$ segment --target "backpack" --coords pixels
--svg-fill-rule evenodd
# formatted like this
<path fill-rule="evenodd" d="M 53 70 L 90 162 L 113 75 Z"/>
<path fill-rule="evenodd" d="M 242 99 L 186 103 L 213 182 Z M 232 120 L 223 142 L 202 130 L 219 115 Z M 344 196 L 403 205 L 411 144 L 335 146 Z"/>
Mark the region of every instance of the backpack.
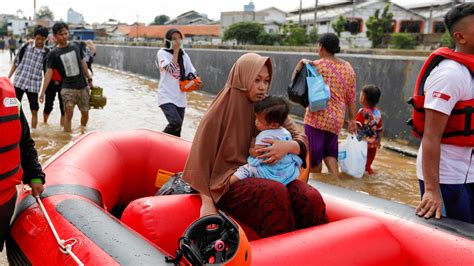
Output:
<path fill-rule="evenodd" d="M 29 44 L 27 43 L 26 43 L 20 48 L 19 52 L 18 57 L 19 55 L 19 61 L 18 65 L 20 64 L 23 58 L 27 48 Z M 46 69 L 47 57 L 50 51 L 50 49 L 49 48 L 45 46 L 44 49 L 45 49 L 45 53 L 43 59 L 43 71 L 46 72 Z"/>

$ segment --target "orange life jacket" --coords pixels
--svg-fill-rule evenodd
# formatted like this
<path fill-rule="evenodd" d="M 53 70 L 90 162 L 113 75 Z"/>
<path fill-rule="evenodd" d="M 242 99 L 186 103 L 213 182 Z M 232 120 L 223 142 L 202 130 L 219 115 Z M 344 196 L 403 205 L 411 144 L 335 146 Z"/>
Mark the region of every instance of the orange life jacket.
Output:
<path fill-rule="evenodd" d="M 20 150 L 19 145 L 22 130 L 20 120 L 19 103 L 16 97 L 15 90 L 13 86 L 7 78 L 0 78 L 0 163 L 0 205 L 5 204 L 16 192 L 16 185 L 21 182 L 23 173 L 21 168 L 20 159 Z"/>
<path fill-rule="evenodd" d="M 416 137 L 421 138 L 424 132 L 425 120 L 424 100 L 425 102 L 424 88 L 426 80 L 433 69 L 444 59 L 451 59 L 467 67 L 473 75 L 474 71 L 474 55 L 465 54 L 453 51 L 448 48 L 444 47 L 438 49 L 432 53 L 424 64 L 419 74 L 417 79 L 413 97 L 408 102 L 413 105 L 412 118 L 407 122 L 412 128 L 412 134 Z M 469 147 L 474 147 L 474 120 L 472 116 L 474 112 L 474 99 L 458 101 L 455 105 L 450 115 L 442 137 L 441 143 Z"/>

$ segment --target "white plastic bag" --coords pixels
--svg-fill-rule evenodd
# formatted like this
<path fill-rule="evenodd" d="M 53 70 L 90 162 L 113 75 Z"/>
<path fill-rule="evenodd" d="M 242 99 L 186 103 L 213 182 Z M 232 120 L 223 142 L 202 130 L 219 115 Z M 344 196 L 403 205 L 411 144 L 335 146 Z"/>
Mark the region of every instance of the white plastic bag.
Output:
<path fill-rule="evenodd" d="M 338 155 L 338 159 L 341 170 L 341 172 L 344 172 L 354 177 L 360 178 L 364 175 L 365 171 L 365 167 L 367 159 L 367 142 L 363 141 L 358 141 L 356 135 L 349 135 L 345 141 L 338 145 L 339 150 Z"/>

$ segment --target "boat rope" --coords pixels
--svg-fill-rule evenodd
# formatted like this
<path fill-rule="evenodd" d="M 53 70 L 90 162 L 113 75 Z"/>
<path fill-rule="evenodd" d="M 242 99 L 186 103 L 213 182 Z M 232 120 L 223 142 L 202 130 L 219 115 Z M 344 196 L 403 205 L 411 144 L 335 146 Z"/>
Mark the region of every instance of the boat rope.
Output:
<path fill-rule="evenodd" d="M 66 240 L 60 239 L 60 238 L 42 202 L 39 196 L 35 197 L 50 227 L 57 242 L 60 247 L 60 251 L 64 254 L 70 255 L 76 263 L 80 266 L 84 266 L 84 263 L 76 256 L 72 250 L 72 247 L 77 243 L 77 239 L 71 238 Z"/>

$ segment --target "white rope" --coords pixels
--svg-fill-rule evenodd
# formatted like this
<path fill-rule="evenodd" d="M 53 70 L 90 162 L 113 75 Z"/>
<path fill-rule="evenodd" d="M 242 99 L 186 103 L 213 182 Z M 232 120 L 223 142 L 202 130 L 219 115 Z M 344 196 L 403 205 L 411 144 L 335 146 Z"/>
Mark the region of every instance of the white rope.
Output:
<path fill-rule="evenodd" d="M 60 250 L 62 253 L 70 255 L 79 266 L 84 266 L 80 259 L 76 256 L 72 250 L 72 248 L 77 242 L 77 240 L 73 238 L 65 240 L 61 239 L 60 238 L 42 202 L 38 195 L 35 197 L 49 225 L 57 242 L 60 247 Z"/>

